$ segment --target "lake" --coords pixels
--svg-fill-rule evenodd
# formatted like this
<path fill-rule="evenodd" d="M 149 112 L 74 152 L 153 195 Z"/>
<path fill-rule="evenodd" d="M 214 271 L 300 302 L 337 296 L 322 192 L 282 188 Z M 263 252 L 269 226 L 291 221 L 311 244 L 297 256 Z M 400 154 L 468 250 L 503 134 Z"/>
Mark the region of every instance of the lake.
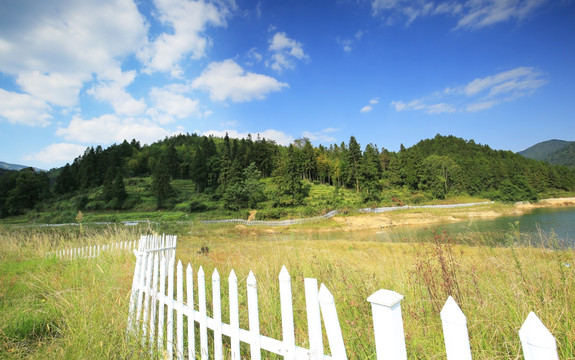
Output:
<path fill-rule="evenodd" d="M 561 207 L 557 208 L 545 208 L 535 209 L 526 214 L 518 216 L 505 216 L 488 219 L 477 219 L 452 223 L 446 223 L 427 225 L 400 226 L 376 231 L 338 232 L 321 235 L 321 238 L 337 239 L 403 242 L 432 241 L 435 234 L 445 233 L 453 242 L 469 244 L 484 244 L 497 246 L 515 244 L 540 246 L 543 241 L 545 246 L 553 247 L 558 245 L 573 248 L 575 244 L 575 207 Z"/>

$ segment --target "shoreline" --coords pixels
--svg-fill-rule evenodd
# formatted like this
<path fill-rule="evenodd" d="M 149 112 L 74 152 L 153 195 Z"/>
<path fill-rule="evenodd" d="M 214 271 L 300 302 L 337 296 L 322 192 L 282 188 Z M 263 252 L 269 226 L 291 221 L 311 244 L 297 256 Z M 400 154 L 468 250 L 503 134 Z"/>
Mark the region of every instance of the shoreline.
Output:
<path fill-rule="evenodd" d="M 375 214 L 368 214 L 344 216 L 336 216 L 330 220 L 336 223 L 334 227 L 330 229 L 321 229 L 325 231 L 351 231 L 383 229 L 399 226 L 422 225 L 444 223 L 450 223 L 474 219 L 482 219 L 513 215 L 521 215 L 538 208 L 564 207 L 575 206 L 575 197 L 568 198 L 559 198 L 543 199 L 536 203 L 518 203 L 506 206 L 501 204 L 489 204 L 473 206 L 468 208 L 456 208 L 435 210 L 423 209 L 410 210 Z"/>

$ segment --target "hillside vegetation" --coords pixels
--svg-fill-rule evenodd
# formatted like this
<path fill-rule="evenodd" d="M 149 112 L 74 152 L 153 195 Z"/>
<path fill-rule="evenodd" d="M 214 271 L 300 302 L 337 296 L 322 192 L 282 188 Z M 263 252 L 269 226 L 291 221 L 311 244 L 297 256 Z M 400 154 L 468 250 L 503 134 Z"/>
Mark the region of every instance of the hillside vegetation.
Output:
<path fill-rule="evenodd" d="M 147 213 L 162 210 L 205 214 L 247 216 L 249 209 L 257 209 L 259 218 L 278 218 L 295 215 L 316 215 L 334 209 L 426 203 L 458 196 L 489 199 L 505 202 L 522 201 L 535 201 L 542 197 L 562 195 L 575 191 L 575 170 L 530 159 L 508 151 L 498 151 L 484 145 L 451 136 L 438 135 L 432 139 L 423 140 L 408 149 L 403 146 L 395 153 L 368 143 L 363 149 L 353 136 L 345 143 L 314 147 L 305 137 L 286 147 L 262 138 L 231 139 L 192 135 L 174 136 L 150 145 L 141 146 L 136 140 L 112 145 L 106 149 L 90 147 L 71 164 L 46 172 L 29 169 L 5 172 L 0 177 L 0 217 L 25 215 L 31 218 L 42 212 L 69 217 L 53 221 L 70 221 L 78 211 L 100 212 L 114 210 Z"/>
<path fill-rule="evenodd" d="M 563 165 L 573 167 L 575 167 L 575 142 L 559 140 L 549 140 L 534 145 L 518 153 L 523 156 L 532 159 L 545 161 L 551 164 L 558 165 Z"/>

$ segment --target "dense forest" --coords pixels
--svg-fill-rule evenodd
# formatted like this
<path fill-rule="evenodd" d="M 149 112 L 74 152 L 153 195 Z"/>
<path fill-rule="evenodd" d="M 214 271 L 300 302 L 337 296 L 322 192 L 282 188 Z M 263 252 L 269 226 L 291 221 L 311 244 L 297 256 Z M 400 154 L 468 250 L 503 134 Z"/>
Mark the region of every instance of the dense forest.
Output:
<path fill-rule="evenodd" d="M 363 149 L 353 136 L 345 143 L 314 147 L 307 138 L 298 139 L 286 147 L 260 137 L 239 139 L 209 137 L 190 134 L 171 137 L 144 147 L 136 140 L 113 145 L 105 149 L 90 147 L 70 164 L 44 173 L 30 168 L 19 171 L 1 171 L 0 176 L 0 217 L 23 214 L 28 211 L 81 210 L 139 210 L 174 209 L 192 212 L 207 210 L 206 202 L 227 210 L 270 208 L 282 208 L 305 205 L 312 185 L 332 186 L 335 197 L 340 190 L 356 192 L 365 206 L 390 205 L 430 199 L 444 199 L 450 196 L 463 194 L 506 202 L 521 201 L 536 201 L 541 195 L 575 191 L 575 170 L 564 166 L 557 166 L 524 157 L 509 151 L 498 151 L 484 145 L 451 136 L 438 135 L 432 139 L 423 140 L 408 149 L 403 146 L 395 153 L 368 143 Z M 187 200 L 177 196 L 175 185 L 189 189 Z"/>

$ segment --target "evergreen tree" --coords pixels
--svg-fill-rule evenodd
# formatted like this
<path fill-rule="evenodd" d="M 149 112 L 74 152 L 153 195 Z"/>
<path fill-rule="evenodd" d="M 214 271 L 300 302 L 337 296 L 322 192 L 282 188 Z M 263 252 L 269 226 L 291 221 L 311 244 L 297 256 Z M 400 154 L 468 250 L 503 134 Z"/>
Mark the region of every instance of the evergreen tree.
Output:
<path fill-rule="evenodd" d="M 167 168 L 166 162 L 162 159 L 156 163 L 153 173 L 152 180 L 152 190 L 154 195 L 156 199 L 157 208 L 162 209 L 165 205 L 166 201 L 170 195 L 172 190 L 170 185 L 171 179 L 170 175 Z"/>

